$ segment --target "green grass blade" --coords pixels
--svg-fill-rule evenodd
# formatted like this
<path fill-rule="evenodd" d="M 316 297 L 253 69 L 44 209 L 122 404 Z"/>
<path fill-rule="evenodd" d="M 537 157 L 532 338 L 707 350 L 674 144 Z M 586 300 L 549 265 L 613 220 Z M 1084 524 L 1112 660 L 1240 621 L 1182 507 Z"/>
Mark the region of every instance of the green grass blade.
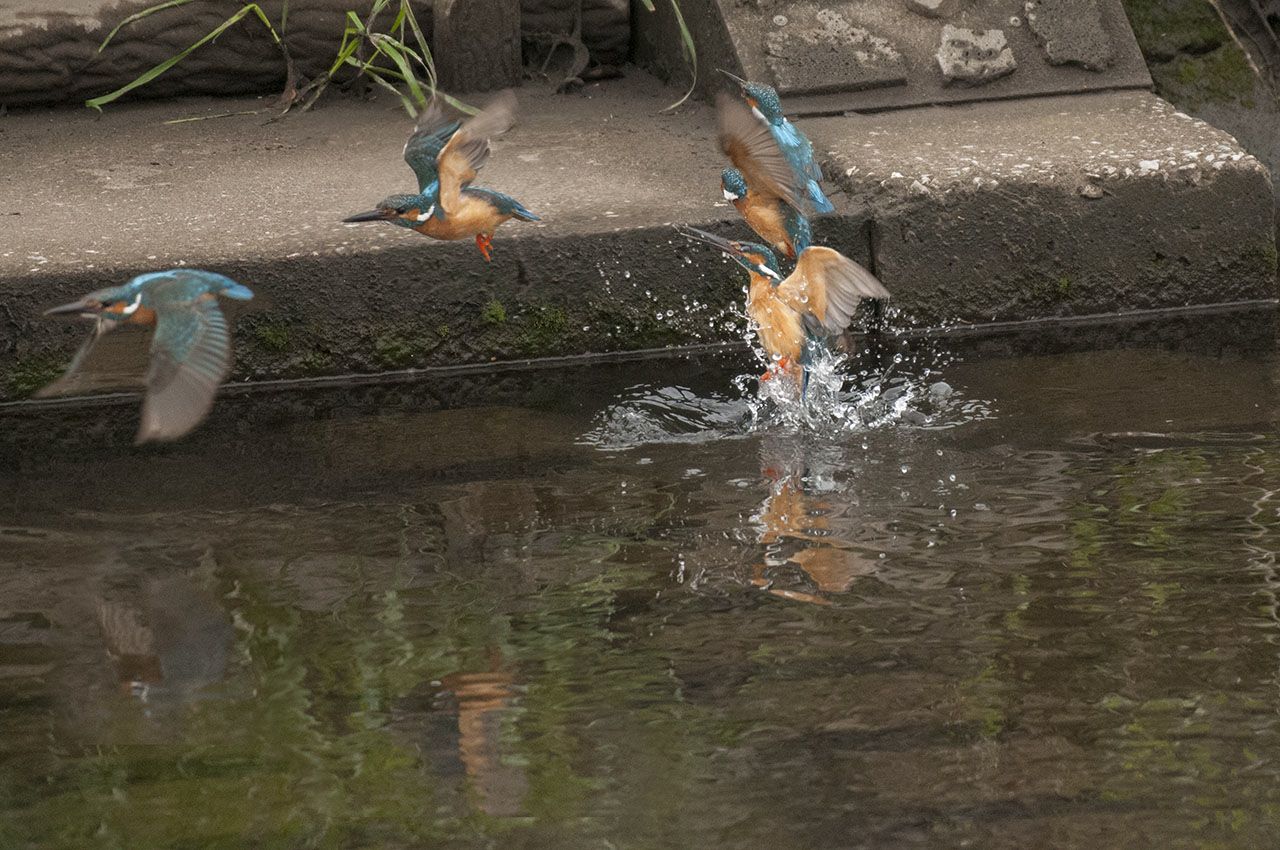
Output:
<path fill-rule="evenodd" d="M 425 106 L 427 99 L 413 71 L 408 59 L 402 49 L 402 45 L 390 36 L 378 34 L 371 39 L 377 49 L 389 57 L 396 66 L 409 89 L 414 102 L 420 106 Z"/>
<path fill-rule="evenodd" d="M 86 106 L 99 110 L 105 105 L 114 101 L 125 94 L 156 79 L 202 45 L 216 38 L 223 32 L 255 10 L 261 13 L 256 4 L 247 4 L 217 27 L 186 49 L 147 71 L 126 85 L 108 94 L 87 100 Z"/>
<path fill-rule="evenodd" d="M 122 28 L 138 20 L 146 17 L 156 12 L 182 5 L 191 2 L 191 0 L 165 0 L 167 1 L 144 9 L 127 17 L 112 29 L 100 45 L 97 52 L 101 53 Z"/>
<path fill-rule="evenodd" d="M 684 18 L 677 0 L 670 0 L 680 31 L 684 55 L 692 71 L 692 79 L 690 87 L 680 99 L 662 111 L 669 111 L 675 109 L 685 103 L 696 89 L 698 76 L 696 47 L 691 33 Z"/>
<path fill-rule="evenodd" d="M 277 45 L 281 45 L 281 38 L 262 9 L 256 3 L 252 3 L 245 6 L 253 12 L 266 28 Z"/>

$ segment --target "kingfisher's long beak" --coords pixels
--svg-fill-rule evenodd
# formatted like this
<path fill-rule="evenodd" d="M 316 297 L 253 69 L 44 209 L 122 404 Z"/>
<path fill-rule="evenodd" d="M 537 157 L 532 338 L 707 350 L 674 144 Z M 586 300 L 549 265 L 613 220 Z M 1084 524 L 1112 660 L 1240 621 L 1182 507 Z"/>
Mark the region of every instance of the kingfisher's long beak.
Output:
<path fill-rule="evenodd" d="M 384 220 L 389 217 L 385 211 L 379 210 L 373 210 L 353 215 L 343 219 L 343 223 L 352 223 Z"/>
<path fill-rule="evenodd" d="M 737 243 L 711 233 L 686 225 L 675 225 L 677 231 L 687 238 L 710 245 L 729 255 L 739 257 L 744 256 Z"/>
<path fill-rule="evenodd" d="M 48 309 L 44 312 L 44 316 L 67 315 L 75 314 L 90 318 L 98 316 L 102 310 L 102 304 L 87 298 Z"/>
<path fill-rule="evenodd" d="M 718 69 L 720 72 L 743 88 L 750 84 L 745 80 L 730 72 L 723 69 Z"/>

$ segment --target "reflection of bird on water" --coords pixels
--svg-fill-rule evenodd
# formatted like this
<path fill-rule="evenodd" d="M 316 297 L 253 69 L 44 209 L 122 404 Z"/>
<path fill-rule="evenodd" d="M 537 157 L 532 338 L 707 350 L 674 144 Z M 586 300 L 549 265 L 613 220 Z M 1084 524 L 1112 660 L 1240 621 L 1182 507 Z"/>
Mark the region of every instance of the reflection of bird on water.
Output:
<path fill-rule="evenodd" d="M 508 713 L 513 707 L 516 697 L 514 678 L 509 670 L 503 669 L 500 651 L 495 648 L 490 653 L 490 669 L 486 671 L 454 673 L 444 678 L 441 683 L 456 696 L 458 708 L 459 754 L 482 811 L 491 816 L 506 817 L 518 815 L 528 787 L 527 779 L 521 766 L 504 762 L 502 755 L 502 727 Z"/>
<path fill-rule="evenodd" d="M 761 451 L 776 455 L 762 458 L 762 474 L 770 483 L 770 492 L 753 518 L 760 543 L 771 550 L 764 562 L 754 566 L 752 583 L 773 594 L 794 600 L 826 605 L 831 603 L 825 597 L 805 592 L 774 587 L 767 575 L 768 568 L 791 563 L 798 565 L 823 593 L 847 592 L 859 577 L 873 574 L 878 564 L 839 536 L 841 530 L 835 521 L 843 516 L 842 509 L 847 503 L 842 490 L 824 470 L 837 469 L 816 452 L 810 454 L 801 446 L 765 446 Z M 781 553 L 789 542 L 801 544 L 787 555 Z"/>
<path fill-rule="evenodd" d="M 153 581 L 148 584 L 141 608 L 99 597 L 95 604 L 97 619 L 109 653 L 114 663 L 121 689 L 136 696 L 144 702 L 161 695 L 179 699 L 188 697 L 201 688 L 219 681 L 224 674 L 234 630 L 226 614 L 208 594 L 198 588 L 185 575 Z"/>

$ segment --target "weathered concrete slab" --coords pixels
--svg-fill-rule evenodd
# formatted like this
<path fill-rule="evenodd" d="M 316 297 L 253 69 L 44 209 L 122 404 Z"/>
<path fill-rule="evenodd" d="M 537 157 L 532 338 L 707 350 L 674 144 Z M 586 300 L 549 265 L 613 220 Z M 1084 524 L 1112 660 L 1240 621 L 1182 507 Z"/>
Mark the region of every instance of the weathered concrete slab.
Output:
<path fill-rule="evenodd" d="M 1146 93 L 1117 93 L 905 111 L 851 119 L 813 119 L 802 124 L 826 159 L 825 171 L 849 192 L 851 201 L 866 203 L 875 222 L 874 255 L 878 274 L 898 300 L 924 321 L 988 321 L 1277 297 L 1270 183 L 1265 168 L 1228 135 Z"/>
<path fill-rule="evenodd" d="M 746 233 L 719 191 L 720 162 L 709 108 L 697 104 L 676 115 L 658 114 L 673 92 L 643 77 L 587 87 L 583 95 L 559 96 L 526 85 L 519 124 L 500 140 L 481 178 L 519 198 L 546 221 L 503 226 L 495 242 L 494 263 L 485 264 L 471 243 L 439 243 L 388 225 L 341 225 L 339 219 L 411 184 L 399 152 L 411 123 L 392 102 L 339 102 L 315 112 L 264 126 L 260 115 L 165 125 L 166 119 L 237 111 L 253 102 L 150 103 L 121 108 L 96 121 L 79 111 L 12 115 L 0 121 L 0 143 L 25 169 L 0 185 L 0 393 L 11 398 L 33 390 L 65 364 L 84 328 L 41 318 L 42 309 L 140 271 L 184 263 L 230 273 L 259 292 L 236 316 L 237 378 L 304 377 L 738 339 L 742 276 L 735 265 L 675 237 L 669 223 L 686 222 Z M 1114 94 L 803 121 L 831 175 L 838 214 L 815 221 L 816 238 L 876 268 L 903 311 L 932 322 L 1051 317 L 1129 308 L 1227 302 L 1273 296 L 1274 251 L 1266 174 L 1228 138 L 1147 95 Z M 1092 185 L 1102 195 L 1094 200 L 1079 193 Z"/>
<path fill-rule="evenodd" d="M 698 77 L 702 88 L 711 91 L 722 84 L 717 67 L 773 84 L 786 94 L 787 111 L 797 115 L 817 115 L 947 103 L 1129 88 L 1150 88 L 1151 80 L 1119 0 L 863 0 L 859 2 L 789 2 L 745 3 L 734 0 L 683 0 L 681 10 L 699 39 Z M 660 5 L 657 14 L 636 14 L 637 57 L 671 78 L 687 79 L 671 12 Z"/>

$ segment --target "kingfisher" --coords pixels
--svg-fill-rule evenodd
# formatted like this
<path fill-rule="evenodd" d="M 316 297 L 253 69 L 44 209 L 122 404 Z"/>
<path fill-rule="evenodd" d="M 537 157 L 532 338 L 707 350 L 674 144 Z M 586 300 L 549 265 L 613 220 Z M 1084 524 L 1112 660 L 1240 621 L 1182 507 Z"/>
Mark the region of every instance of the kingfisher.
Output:
<path fill-rule="evenodd" d="M 722 70 L 739 88 L 740 98 L 722 92 L 717 97 L 717 117 L 720 143 L 723 151 L 743 174 L 752 188 L 780 198 L 797 210 L 810 208 L 817 213 L 833 213 L 834 207 L 821 190 L 822 174 L 809 139 L 783 115 L 777 91 L 768 85 L 750 82 Z"/>
<path fill-rule="evenodd" d="M 542 220 L 512 197 L 493 190 L 470 185 L 491 153 L 490 139 L 507 131 L 514 123 L 516 100 L 513 92 L 506 89 L 494 97 L 480 112 L 464 121 L 448 116 L 438 98 L 431 102 L 404 148 L 403 157 L 418 178 L 418 194 L 396 194 L 382 200 L 375 209 L 345 218 L 343 222 L 389 221 L 439 240 L 453 240 L 473 237 L 485 261 L 491 260 L 492 238 L 497 227 L 512 218 L 522 221 Z"/>
<path fill-rule="evenodd" d="M 94 323 L 90 336 L 76 354 L 64 375 L 36 393 L 36 397 L 48 397 L 96 388 L 93 373 L 85 366 L 91 352 L 105 335 L 121 326 L 140 326 L 153 329 L 148 367 L 142 381 L 146 388 L 136 443 L 176 440 L 194 429 L 210 411 L 217 390 L 231 369 L 231 348 L 226 321 L 218 305 L 218 296 L 244 301 L 253 298 L 253 291 L 223 275 L 196 269 L 179 268 L 138 275 L 123 285 L 94 291 L 77 301 L 47 310 L 44 315 L 77 315 Z"/>
<path fill-rule="evenodd" d="M 748 291 L 747 312 L 772 363 L 761 380 L 768 380 L 776 374 L 785 374 L 794 379 L 798 378 L 802 394 L 807 388 L 810 362 L 826 340 L 846 330 L 861 298 L 888 299 L 890 294 L 868 270 L 831 248 L 811 245 L 799 254 L 793 272 L 785 278 L 780 274 L 777 259 L 769 247 L 757 243 L 729 240 L 690 226 L 677 225 L 677 230 L 686 237 L 715 247 L 748 271 L 750 279 Z"/>
<path fill-rule="evenodd" d="M 792 261 L 812 243 L 812 235 L 808 219 L 799 211 L 778 197 L 749 188 L 742 174 L 735 168 L 725 168 L 722 173 L 722 191 L 725 198 L 730 201 L 753 230 L 788 259 Z"/>

